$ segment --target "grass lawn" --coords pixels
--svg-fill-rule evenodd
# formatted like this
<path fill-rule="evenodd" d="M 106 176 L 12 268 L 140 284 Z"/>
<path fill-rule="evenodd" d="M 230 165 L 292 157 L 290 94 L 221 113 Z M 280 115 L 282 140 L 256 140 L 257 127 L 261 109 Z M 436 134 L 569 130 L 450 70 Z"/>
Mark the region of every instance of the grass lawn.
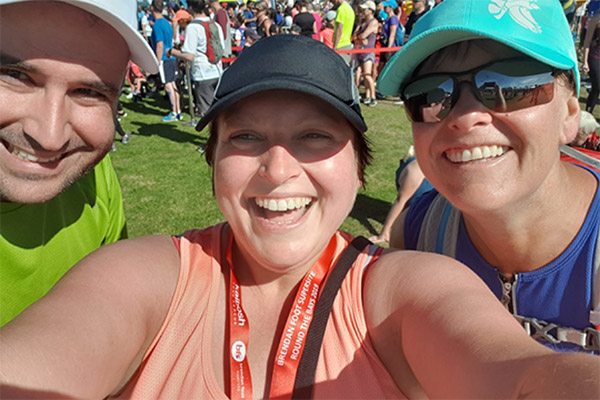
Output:
<path fill-rule="evenodd" d="M 211 185 L 211 171 L 197 147 L 205 144 L 208 136 L 206 130 L 200 133 L 180 122 L 165 123 L 160 120 L 167 112 L 167 101 L 162 97 L 148 98 L 141 102 L 133 102 L 122 97 L 122 104 L 128 115 L 121 119 L 122 126 L 133 138 L 126 146 L 117 141 L 117 151 L 110 154 L 121 183 L 130 238 L 154 233 L 175 234 L 188 229 L 208 226 L 224 220 L 212 194 Z M 395 171 L 399 161 L 412 141 L 409 125 L 401 105 L 393 104 L 393 100 L 383 100 L 375 107 L 363 107 L 364 116 L 369 128 L 368 135 L 374 150 L 373 164 L 366 171 L 367 186 L 360 190 L 353 210 L 341 228 L 355 235 L 369 236 L 378 232 L 396 194 L 394 183 Z M 187 114 L 183 121 L 190 120 Z"/>

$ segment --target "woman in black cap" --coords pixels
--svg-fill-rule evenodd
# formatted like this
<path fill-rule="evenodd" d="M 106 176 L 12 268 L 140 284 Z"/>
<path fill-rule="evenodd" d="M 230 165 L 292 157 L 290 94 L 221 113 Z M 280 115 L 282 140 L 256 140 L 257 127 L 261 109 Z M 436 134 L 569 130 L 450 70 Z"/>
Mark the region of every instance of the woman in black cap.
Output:
<path fill-rule="evenodd" d="M 598 396 L 598 359 L 588 354 L 556 354 L 531 340 L 474 275 L 458 262 L 436 255 L 383 249 L 337 230 L 353 206 L 370 154 L 351 71 L 338 55 L 321 43 L 303 36 L 280 35 L 260 40 L 244 52 L 223 75 L 213 103 L 197 128 L 211 124 L 206 156 L 213 168 L 215 197 L 228 222 L 200 230 L 192 230 L 176 237 L 154 236 L 123 241 L 103 248 L 86 258 L 61 281 L 50 294 L 5 327 L 1 334 L 0 377 L 4 383 L 41 390 L 26 395 L 49 396 L 48 391 L 84 398 L 216 398 L 370 398 L 435 397 Z M 2 394 L 10 397 L 12 388 L 4 385 Z"/>

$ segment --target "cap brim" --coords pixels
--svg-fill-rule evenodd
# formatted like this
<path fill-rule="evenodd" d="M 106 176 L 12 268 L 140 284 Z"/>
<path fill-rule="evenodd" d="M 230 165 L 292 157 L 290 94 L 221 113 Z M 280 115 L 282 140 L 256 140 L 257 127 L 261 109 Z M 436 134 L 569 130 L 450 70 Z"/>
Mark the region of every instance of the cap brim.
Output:
<path fill-rule="evenodd" d="M 201 131 L 205 127 L 221 112 L 238 102 L 254 94 L 265 91 L 272 90 L 292 90 L 308 94 L 316 97 L 331 105 L 339 111 L 358 131 L 362 133 L 366 132 L 367 127 L 364 121 L 356 112 L 352 110 L 352 106 L 340 100 L 336 97 L 317 87 L 306 83 L 306 81 L 301 81 L 286 77 L 285 79 L 275 76 L 272 78 L 248 85 L 213 102 L 209 109 L 196 126 L 196 131 Z M 359 107 L 358 103 L 353 107 Z"/>
<path fill-rule="evenodd" d="M 488 39 L 495 40 L 542 62 L 560 69 L 573 70 L 573 63 L 570 58 L 558 52 L 553 53 L 553 59 L 541 56 L 547 49 L 540 51 L 538 44 L 526 41 L 520 41 L 504 35 L 496 35 L 476 29 L 467 29 L 462 26 L 447 26 L 440 28 L 430 29 L 409 40 L 389 61 L 378 79 L 377 87 L 383 95 L 399 95 L 402 83 L 409 79 L 415 69 L 428 57 L 435 52 L 455 43 L 475 39 Z"/>
<path fill-rule="evenodd" d="M 158 73 L 158 62 L 152 50 L 146 40 L 128 22 L 95 3 L 93 0 L 51 0 L 61 2 L 75 6 L 84 10 L 96 16 L 110 25 L 121 35 L 129 47 L 131 60 L 149 74 L 154 74 Z M 16 3 L 21 3 L 34 0 L 0 0 L 0 5 Z"/>

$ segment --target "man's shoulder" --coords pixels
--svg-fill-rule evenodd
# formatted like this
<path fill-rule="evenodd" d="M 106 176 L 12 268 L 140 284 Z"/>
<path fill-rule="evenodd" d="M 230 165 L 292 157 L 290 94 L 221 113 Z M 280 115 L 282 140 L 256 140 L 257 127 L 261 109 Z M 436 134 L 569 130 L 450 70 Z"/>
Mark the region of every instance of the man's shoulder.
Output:
<path fill-rule="evenodd" d="M 154 29 L 158 29 L 164 31 L 172 30 L 172 27 L 170 23 L 164 18 L 161 18 L 154 22 Z"/>

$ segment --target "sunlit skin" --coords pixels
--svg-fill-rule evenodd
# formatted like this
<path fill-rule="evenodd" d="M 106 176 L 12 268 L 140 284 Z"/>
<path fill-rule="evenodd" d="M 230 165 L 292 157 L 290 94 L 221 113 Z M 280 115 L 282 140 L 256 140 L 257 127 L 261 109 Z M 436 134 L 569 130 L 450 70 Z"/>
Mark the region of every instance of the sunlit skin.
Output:
<path fill-rule="evenodd" d="M 557 80 L 553 100 L 549 103 L 505 113 L 491 111 L 478 101 L 466 85 L 462 85 L 460 99 L 444 120 L 436 123 L 412 123 L 415 147 L 420 166 L 431 183 L 460 209 L 466 211 L 499 210 L 515 207 L 525 201 L 530 203 L 547 191 L 552 190 L 562 167 L 558 157 L 558 146 L 568 142 L 577 130 L 578 112 L 572 107 L 577 101 L 570 89 Z M 491 41 L 481 41 L 463 42 L 433 56 L 422 65 L 418 75 L 439 71 L 456 72 L 465 71 L 492 61 L 518 56 L 518 52 Z M 509 150 L 502 156 L 463 163 L 450 162 L 447 153 L 486 145 L 506 146 Z"/>
<path fill-rule="evenodd" d="M 277 275 L 294 269 L 301 276 L 310 268 L 351 209 L 359 186 L 357 160 L 352 141 L 354 130 L 339 112 L 329 105 L 314 97 L 296 92 L 278 90 L 266 92 L 242 100 L 218 119 L 218 142 L 216 146 L 214 166 L 215 194 L 220 207 L 236 234 L 234 257 L 239 257 L 237 264 L 259 265 Z M 256 199 L 310 199 L 308 206 L 284 212 L 266 210 L 256 205 Z"/>
<path fill-rule="evenodd" d="M 0 199 L 22 203 L 40 203 L 53 198 L 96 165 L 110 149 L 114 136 L 114 119 L 117 101 L 129 58 L 129 50 L 123 39 L 112 27 L 80 9 L 60 2 L 40 2 L 33 6 L 29 3 L 2 6 L 0 14 L 0 137 Z M 57 30 L 57 21 L 67 21 Z M 23 24 L 23 15 L 27 15 L 27 24 Z"/>

